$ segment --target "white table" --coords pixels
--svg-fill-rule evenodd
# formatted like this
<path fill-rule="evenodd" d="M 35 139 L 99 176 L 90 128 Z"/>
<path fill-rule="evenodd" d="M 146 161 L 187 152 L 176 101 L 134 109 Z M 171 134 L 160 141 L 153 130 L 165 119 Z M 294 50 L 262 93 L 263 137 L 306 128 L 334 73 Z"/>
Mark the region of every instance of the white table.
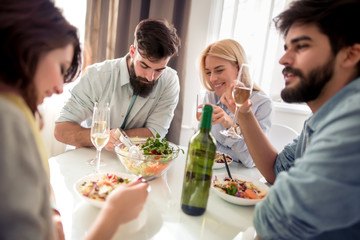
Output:
<path fill-rule="evenodd" d="M 197 217 L 187 215 L 182 212 L 180 203 L 187 148 L 183 147 L 185 154 L 180 153 L 178 158 L 174 161 L 168 172 L 161 177 L 150 181 L 151 191 L 143 210 L 146 217 L 141 228 L 134 232 L 120 227 L 114 239 L 122 239 L 141 240 L 145 239 L 188 240 L 194 239 L 221 240 L 233 239 L 239 232 L 243 232 L 252 226 L 254 206 L 238 206 L 225 201 L 211 191 L 208 202 L 207 209 L 204 215 Z M 99 209 L 82 200 L 76 193 L 74 189 L 74 183 L 84 176 L 94 173 L 95 169 L 87 164 L 88 159 L 95 157 L 95 149 L 81 148 L 69 151 L 49 159 L 51 179 L 51 183 L 54 189 L 58 207 L 61 213 L 63 222 L 66 239 L 82 239 L 98 214 Z M 114 152 L 102 151 L 102 158 L 106 162 L 106 166 L 102 167 L 101 172 L 114 171 L 127 172 Z M 247 169 L 240 164 L 234 162 L 230 164 L 231 172 L 261 180 L 262 176 L 256 168 Z M 213 174 L 226 172 L 225 168 L 213 170 Z"/>

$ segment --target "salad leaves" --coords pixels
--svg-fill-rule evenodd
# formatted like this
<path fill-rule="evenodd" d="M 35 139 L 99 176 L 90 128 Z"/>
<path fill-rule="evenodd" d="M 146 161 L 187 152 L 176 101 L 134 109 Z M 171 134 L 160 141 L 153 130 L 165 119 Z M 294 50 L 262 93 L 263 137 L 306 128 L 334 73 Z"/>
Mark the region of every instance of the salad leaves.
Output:
<path fill-rule="evenodd" d="M 180 148 L 174 150 L 174 148 L 169 145 L 169 143 L 166 138 L 161 138 L 160 134 L 158 132 L 155 137 L 148 137 L 145 142 L 142 146 L 143 154 L 146 155 L 170 155 L 176 152 L 182 151 L 184 154 L 184 150 Z"/>

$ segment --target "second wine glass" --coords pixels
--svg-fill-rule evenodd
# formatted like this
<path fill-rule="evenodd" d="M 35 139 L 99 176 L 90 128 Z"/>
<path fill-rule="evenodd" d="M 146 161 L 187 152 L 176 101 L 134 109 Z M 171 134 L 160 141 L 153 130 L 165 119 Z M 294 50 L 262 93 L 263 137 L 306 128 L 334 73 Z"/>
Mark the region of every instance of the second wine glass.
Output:
<path fill-rule="evenodd" d="M 102 148 L 106 145 L 109 140 L 110 136 L 110 110 L 109 105 L 108 103 L 102 104 L 100 104 L 96 102 L 94 106 L 92 121 L 91 130 L 91 140 L 97 151 L 96 158 L 94 161 L 90 161 L 90 165 L 96 165 L 96 169 L 98 172 L 100 168 L 100 164 L 105 165 L 105 164 L 101 159 L 101 152 Z"/>
<path fill-rule="evenodd" d="M 238 114 L 239 108 L 240 107 L 250 98 L 252 92 L 253 86 L 253 81 L 251 75 L 252 70 L 248 64 L 242 64 L 237 77 L 234 89 L 233 89 L 232 93 L 236 106 L 236 108 L 232 124 L 230 128 L 229 129 L 220 131 L 220 133 L 228 137 L 230 137 L 234 139 L 238 138 L 242 138 L 240 130 L 236 131 L 235 126 L 236 122 L 236 118 Z"/>

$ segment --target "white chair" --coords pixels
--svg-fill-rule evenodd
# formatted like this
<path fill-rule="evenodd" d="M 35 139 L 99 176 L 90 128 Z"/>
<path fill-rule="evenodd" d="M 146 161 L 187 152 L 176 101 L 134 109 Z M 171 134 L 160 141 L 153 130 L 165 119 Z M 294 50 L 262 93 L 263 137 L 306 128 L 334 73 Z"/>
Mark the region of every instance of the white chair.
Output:
<path fill-rule="evenodd" d="M 282 151 L 285 145 L 292 142 L 292 140 L 298 136 L 298 134 L 295 130 L 288 126 L 282 124 L 274 123 L 273 123 L 269 133 L 268 137 L 272 145 L 276 148 L 278 152 Z"/>

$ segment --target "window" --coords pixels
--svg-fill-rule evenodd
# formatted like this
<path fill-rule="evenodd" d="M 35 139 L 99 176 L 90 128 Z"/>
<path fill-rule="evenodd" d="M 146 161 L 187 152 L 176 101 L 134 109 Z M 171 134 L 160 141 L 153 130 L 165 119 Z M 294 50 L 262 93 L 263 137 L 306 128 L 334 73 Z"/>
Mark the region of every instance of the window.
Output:
<path fill-rule="evenodd" d="M 60 9 L 61 9 L 64 16 L 71 24 L 78 28 L 80 40 L 82 44 L 84 42 L 85 26 L 86 6 L 87 8 L 86 1 L 84 0 L 77 1 L 69 0 L 55 0 L 55 5 Z"/>
<path fill-rule="evenodd" d="M 208 43 L 222 39 L 231 38 L 237 40 L 244 48 L 247 54 L 249 63 L 256 66 L 255 83 L 259 85 L 274 101 L 280 101 L 280 92 L 284 85 L 284 81 L 281 72 L 283 67 L 278 62 L 283 52 L 283 41 L 282 37 L 276 30 L 272 20 L 276 16 L 287 7 L 289 0 L 223 0 L 219 1 L 213 0 L 212 15 L 217 20 L 212 20 L 214 24 L 208 24 L 212 26 L 209 32 Z"/>

